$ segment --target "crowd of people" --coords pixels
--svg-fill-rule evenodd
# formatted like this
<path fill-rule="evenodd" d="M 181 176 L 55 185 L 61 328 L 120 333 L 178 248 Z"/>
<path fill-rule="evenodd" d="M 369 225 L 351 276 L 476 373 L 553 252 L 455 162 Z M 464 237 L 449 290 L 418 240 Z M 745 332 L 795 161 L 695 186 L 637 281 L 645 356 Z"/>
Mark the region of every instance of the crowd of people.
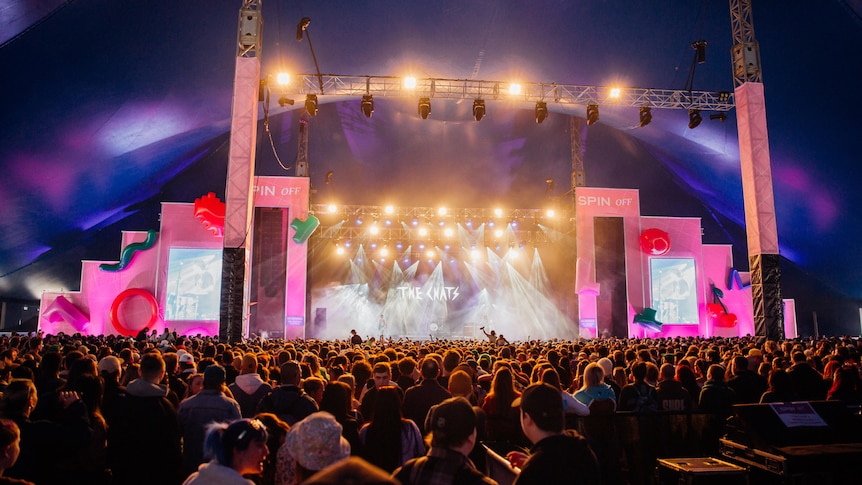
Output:
<path fill-rule="evenodd" d="M 860 377 L 860 340 L 851 337 L 774 341 L 753 337 L 732 338 L 604 339 L 510 342 L 490 332 L 487 340 L 365 341 L 354 332 L 343 341 L 254 339 L 228 344 L 212 338 L 182 336 L 166 331 L 129 337 L 68 335 L 0 335 L 0 483 L 180 484 L 245 483 L 267 484 L 342 483 L 496 483 L 484 474 L 487 455 L 480 443 L 492 443 L 519 473 L 515 483 L 606 483 L 620 481 L 607 462 L 602 441 L 566 428 L 567 416 L 613 417 L 616 413 L 705 412 L 726 418 L 735 404 L 834 399 L 858 410 L 862 400 Z"/>

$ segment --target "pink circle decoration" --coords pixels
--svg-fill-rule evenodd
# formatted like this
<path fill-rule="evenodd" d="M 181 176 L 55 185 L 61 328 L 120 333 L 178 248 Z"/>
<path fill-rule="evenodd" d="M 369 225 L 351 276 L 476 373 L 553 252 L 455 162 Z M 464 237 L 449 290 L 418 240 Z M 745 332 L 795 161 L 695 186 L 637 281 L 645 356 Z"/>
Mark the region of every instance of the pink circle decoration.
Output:
<path fill-rule="evenodd" d="M 644 230 L 641 234 L 639 240 L 642 251 L 648 254 L 658 256 L 667 254 L 671 247 L 671 241 L 668 233 L 659 229 L 653 228 Z"/>
<path fill-rule="evenodd" d="M 124 335 L 130 336 L 134 337 L 140 329 L 134 330 L 128 328 L 120 322 L 118 315 L 120 305 L 127 299 L 135 296 L 142 297 L 150 305 L 150 318 L 145 326 L 152 329 L 158 318 L 158 304 L 154 296 L 147 290 L 140 288 L 131 288 L 125 290 L 116 296 L 111 306 L 109 316 L 114 328 Z"/>

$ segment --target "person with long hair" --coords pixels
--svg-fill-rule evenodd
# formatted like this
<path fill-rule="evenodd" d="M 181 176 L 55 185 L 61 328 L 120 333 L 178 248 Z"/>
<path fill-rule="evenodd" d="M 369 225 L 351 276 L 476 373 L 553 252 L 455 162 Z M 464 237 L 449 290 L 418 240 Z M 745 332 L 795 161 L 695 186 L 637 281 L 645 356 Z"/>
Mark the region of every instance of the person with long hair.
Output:
<path fill-rule="evenodd" d="M 520 396 L 514 385 L 514 379 L 511 369 L 506 366 L 500 366 L 495 373 L 491 385 L 490 391 L 486 396 L 482 405 L 487 417 L 486 426 L 486 432 L 489 441 L 505 441 L 515 443 L 523 442 L 526 440 L 521 430 L 519 413 L 517 409 L 512 408 L 511 403 Z"/>
<path fill-rule="evenodd" d="M 359 436 L 363 446 L 363 457 L 371 463 L 391 473 L 397 468 L 409 460 L 425 454 L 425 447 L 419 428 L 413 421 L 402 417 L 401 408 L 401 397 L 395 386 L 382 386 L 378 390 L 373 411 L 373 418 L 360 429 Z"/>
<path fill-rule="evenodd" d="M 3 476 L 5 470 L 13 466 L 17 460 L 20 453 L 20 431 L 15 422 L 8 419 L 0 419 L 0 485 L 34 485 L 33 482 L 11 478 Z"/>
<path fill-rule="evenodd" d="M 827 394 L 827 400 L 836 400 L 844 402 L 847 407 L 858 409 L 862 403 L 862 383 L 857 366 L 851 363 L 845 362 L 840 368 L 835 371 L 833 383 Z"/>
<path fill-rule="evenodd" d="M 600 402 L 610 400 L 613 404 L 613 408 L 615 408 L 616 396 L 612 388 L 604 382 L 604 370 L 596 363 L 590 363 L 585 368 L 583 374 L 583 383 L 580 389 L 574 395 L 574 397 L 589 408 L 595 402 Z"/>
<path fill-rule="evenodd" d="M 253 481 L 246 479 L 242 475 L 259 475 L 263 469 L 263 463 L 269 453 L 267 446 L 268 431 L 260 421 L 252 419 L 241 419 L 229 423 L 213 423 L 208 428 L 205 441 L 205 455 L 211 460 L 202 465 L 184 481 L 182 485 L 207 485 L 217 483 L 227 485 L 254 485 Z"/>
<path fill-rule="evenodd" d="M 342 436 L 347 440 L 351 447 L 351 455 L 360 455 L 362 447 L 359 437 L 359 422 L 352 414 L 351 410 L 352 390 L 348 384 L 340 381 L 332 381 L 325 387 L 320 405 L 320 410 L 328 412 L 334 416 L 337 421 L 342 427 Z"/>

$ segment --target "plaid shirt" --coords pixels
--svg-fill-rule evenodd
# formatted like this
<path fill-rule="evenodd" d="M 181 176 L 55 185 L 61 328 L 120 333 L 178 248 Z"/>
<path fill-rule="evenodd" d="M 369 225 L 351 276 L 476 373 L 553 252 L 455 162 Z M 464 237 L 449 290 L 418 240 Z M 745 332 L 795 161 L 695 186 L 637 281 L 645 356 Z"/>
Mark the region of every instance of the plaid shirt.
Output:
<path fill-rule="evenodd" d="M 404 485 L 445 485 L 460 484 L 469 485 L 473 484 L 496 485 L 495 481 L 485 476 L 477 470 L 471 460 L 466 456 L 458 452 L 448 449 L 436 447 L 432 447 L 427 455 L 409 461 L 402 467 L 395 471 L 393 476 Z"/>

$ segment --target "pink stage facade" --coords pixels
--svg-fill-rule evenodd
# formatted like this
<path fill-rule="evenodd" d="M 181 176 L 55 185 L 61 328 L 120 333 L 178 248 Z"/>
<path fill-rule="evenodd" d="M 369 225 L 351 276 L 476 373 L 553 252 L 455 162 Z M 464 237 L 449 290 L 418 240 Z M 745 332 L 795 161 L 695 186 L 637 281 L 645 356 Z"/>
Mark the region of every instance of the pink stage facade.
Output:
<path fill-rule="evenodd" d="M 210 194 L 194 203 L 163 203 L 159 231 L 140 231 L 124 232 L 122 238 L 122 254 L 120 262 L 82 261 L 81 291 L 45 292 L 42 296 L 39 322 L 41 331 L 50 334 L 63 333 L 135 335 L 145 327 L 160 334 L 166 329 L 185 335 L 218 335 L 223 239 L 224 204 Z M 271 337 L 303 338 L 305 329 L 307 240 L 296 241 L 291 221 L 305 222 L 308 217 L 309 179 L 304 177 L 256 177 L 253 195 L 254 216 L 247 239 L 246 260 L 250 262 L 246 277 L 243 335 L 256 334 Z"/>
<path fill-rule="evenodd" d="M 754 334 L 749 274 L 735 270 L 730 245 L 703 245 L 699 218 L 641 216 L 637 189 L 578 188 L 576 192 L 577 256 L 575 283 L 579 311 L 571 334 L 559 338 L 715 336 L 729 337 Z M 123 232 L 120 262 L 82 261 L 81 291 L 43 293 L 39 328 L 46 333 L 135 335 L 145 327 L 160 334 L 167 329 L 183 335 L 218 335 L 219 327 L 224 205 L 210 194 L 193 203 L 163 203 L 159 230 Z M 245 315 L 242 334 L 273 338 L 306 338 L 308 239 L 317 219 L 309 216 L 309 179 L 304 177 L 256 177 L 253 192 L 253 215 L 246 240 Z M 785 331 L 788 338 L 796 337 L 793 300 L 785 300 Z"/>
<path fill-rule="evenodd" d="M 708 245 L 702 243 L 700 218 L 641 216 L 637 190 L 579 187 L 576 192 L 577 257 L 576 288 L 579 305 L 579 329 L 581 337 L 612 336 L 646 337 L 711 336 L 731 337 L 755 334 L 749 273 L 735 270 L 730 245 Z M 792 300 L 785 300 L 785 332 L 788 339 L 796 336 L 795 314 Z"/>

